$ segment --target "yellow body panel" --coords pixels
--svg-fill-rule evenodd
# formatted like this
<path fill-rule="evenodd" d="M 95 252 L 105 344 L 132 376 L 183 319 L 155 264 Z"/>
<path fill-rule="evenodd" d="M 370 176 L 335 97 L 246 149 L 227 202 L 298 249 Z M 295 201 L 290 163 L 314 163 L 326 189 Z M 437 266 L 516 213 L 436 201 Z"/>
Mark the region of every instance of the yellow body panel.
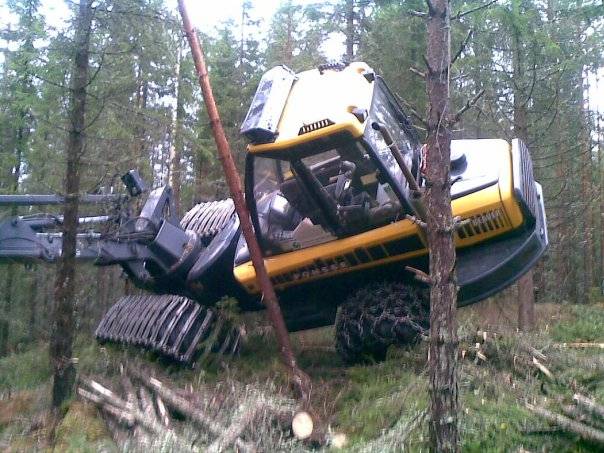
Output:
<path fill-rule="evenodd" d="M 354 108 L 369 109 L 372 99 L 374 82 L 368 82 L 362 74 L 371 69 L 364 63 L 353 63 L 341 71 L 327 70 L 322 74 L 316 69 L 299 73 L 289 95 L 277 128 L 278 136 L 274 143 L 248 146 L 248 152 L 263 152 L 281 150 L 341 131 L 349 131 L 355 139 L 363 134 L 364 126 L 351 112 Z M 300 127 L 327 119 L 331 120 L 334 125 L 298 136 Z"/>
<path fill-rule="evenodd" d="M 380 246 L 399 239 L 408 238 L 419 235 L 418 227 L 406 219 L 356 235 L 307 248 L 266 258 L 265 262 L 269 275 L 278 289 L 344 273 L 378 266 L 426 254 L 427 250 L 423 246 L 395 255 L 389 255 L 384 247 L 380 248 L 387 256 L 354 265 L 347 264 L 343 256 L 356 250 Z M 499 167 L 499 182 L 491 186 L 452 201 L 453 215 L 470 220 L 469 224 L 461 229 L 455 236 L 456 247 L 465 247 L 487 240 L 513 230 L 522 224 L 524 220 L 519 206 L 513 195 L 511 146 L 503 140 L 488 140 L 487 151 Z M 254 269 L 250 261 L 234 268 L 235 278 L 251 293 L 259 292 Z M 333 264 L 319 269 L 315 264 L 317 260 L 333 260 Z M 288 281 L 281 277 L 288 275 Z"/>
<path fill-rule="evenodd" d="M 310 142 L 318 138 L 342 132 L 349 132 L 354 138 L 358 138 L 362 136 L 364 132 L 364 125 L 358 121 L 354 115 L 348 113 L 346 118 L 339 123 L 298 136 L 286 139 L 282 139 L 272 143 L 257 145 L 248 145 L 248 151 L 255 153 L 259 153 L 289 149 L 297 145 Z"/>

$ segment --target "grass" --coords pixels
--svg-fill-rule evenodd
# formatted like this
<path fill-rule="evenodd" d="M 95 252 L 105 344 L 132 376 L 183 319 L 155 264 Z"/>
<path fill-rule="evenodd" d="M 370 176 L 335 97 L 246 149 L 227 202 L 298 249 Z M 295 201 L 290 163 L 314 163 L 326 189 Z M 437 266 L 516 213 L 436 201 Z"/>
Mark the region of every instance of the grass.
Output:
<path fill-rule="evenodd" d="M 599 350 L 571 350 L 554 347 L 555 343 L 585 341 L 604 341 L 604 307 L 597 305 L 546 305 L 537 306 L 541 324 L 535 333 L 526 335 L 506 334 L 496 338 L 487 363 L 461 360 L 459 388 L 461 406 L 460 422 L 463 452 L 502 451 L 550 451 L 591 452 L 600 451 L 596 446 L 582 441 L 576 436 L 555 431 L 524 408 L 524 402 L 529 401 L 557 410 L 560 404 L 567 404 L 575 391 L 584 392 L 604 404 L 604 354 Z M 347 433 L 349 451 L 399 451 L 403 447 L 398 443 L 410 422 L 427 407 L 428 396 L 426 363 L 427 349 L 424 343 L 408 349 L 391 349 L 386 362 L 347 368 L 338 358 L 333 347 L 333 327 L 292 334 L 291 339 L 300 364 L 314 381 L 313 398 L 315 409 L 330 425 L 333 430 Z M 10 446 L 21 450 L 40 445 L 40 430 L 32 430 L 31 425 L 48 404 L 50 373 L 45 346 L 37 346 L 31 350 L 0 359 L 0 394 L 12 391 L 12 399 L 0 401 L 0 412 L 14 414 L 11 418 L 0 419 L 0 449 Z M 238 358 L 225 364 L 215 363 L 204 369 L 187 369 L 166 363 L 149 354 L 138 354 L 138 359 L 155 369 L 162 377 L 180 386 L 219 386 L 227 380 L 273 387 L 279 392 L 288 394 L 288 382 L 279 361 L 275 344 L 270 335 L 253 335 Z M 112 451 L 116 449 L 95 409 L 74 400 L 57 430 L 56 451 Z M 133 350 L 113 347 L 102 348 L 91 342 L 80 339 L 76 348 L 79 374 L 100 375 L 111 381 L 119 374 L 119 362 L 133 361 Z M 547 355 L 547 366 L 555 377 L 551 381 L 534 369 L 511 370 L 512 359 L 526 342 Z M 410 451 L 428 451 L 427 424 L 425 420 L 403 442 Z M 481 317 L 471 313 L 461 315 L 460 331 L 464 336 L 481 328 Z"/>
<path fill-rule="evenodd" d="M 6 357 L 0 358 L 0 394 L 35 388 L 40 386 L 47 382 L 50 378 L 51 374 L 50 364 L 48 358 L 47 348 L 42 345 L 36 345 L 35 347 L 25 352 L 12 354 Z"/>
<path fill-rule="evenodd" d="M 109 452 L 118 450 L 113 443 L 104 422 L 96 408 L 78 401 L 74 401 L 70 406 L 67 412 L 55 431 L 55 450 L 59 452 L 88 452 L 92 453 L 100 451 Z"/>
<path fill-rule="evenodd" d="M 572 319 L 570 321 L 560 321 L 551 327 L 550 335 L 554 341 L 563 342 L 604 342 L 604 308 L 599 305 L 571 305 L 566 307 Z"/>

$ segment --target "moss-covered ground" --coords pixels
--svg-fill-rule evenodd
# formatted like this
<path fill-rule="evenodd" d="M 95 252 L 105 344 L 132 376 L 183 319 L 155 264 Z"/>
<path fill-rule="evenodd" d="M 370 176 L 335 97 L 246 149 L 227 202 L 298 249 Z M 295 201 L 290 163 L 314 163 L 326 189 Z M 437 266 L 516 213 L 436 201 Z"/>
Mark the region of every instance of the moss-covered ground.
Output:
<path fill-rule="evenodd" d="M 549 425 L 525 409 L 526 401 L 556 410 L 570 402 L 573 393 L 582 391 L 604 404 L 604 350 L 594 348 L 574 349 L 560 347 L 560 343 L 583 342 L 604 342 L 604 306 L 540 304 L 537 311 L 539 324 L 534 333 L 521 335 L 491 324 L 479 310 L 460 310 L 461 348 L 471 348 L 473 333 L 480 329 L 495 332 L 486 350 L 487 362 L 467 356 L 461 360 L 459 387 L 462 410 L 460 417 L 463 451 L 472 452 L 544 451 L 595 452 L 599 447 Z M 348 451 L 427 451 L 427 422 L 414 423 L 427 407 L 426 344 L 404 349 L 391 349 L 386 362 L 349 367 L 343 365 L 334 351 L 332 327 L 291 334 L 301 365 L 314 380 L 313 400 L 316 411 L 336 430 L 348 434 Z M 55 427 L 47 409 L 50 390 L 50 372 L 45 345 L 40 345 L 31 350 L 0 359 L 0 451 L 118 451 L 97 409 L 75 400 L 65 407 L 63 419 Z M 216 385 L 226 378 L 246 383 L 268 383 L 285 393 L 288 387 L 286 377 L 280 367 L 276 348 L 269 336 L 251 336 L 239 357 L 226 363 L 211 365 L 202 369 L 187 369 L 164 362 L 151 355 L 113 347 L 101 347 L 81 337 L 76 349 L 78 372 L 82 375 L 102 376 L 108 381 L 117 376 L 120 362 L 140 360 L 177 385 Z M 546 355 L 544 363 L 553 375 L 548 377 L 535 368 L 513 366 L 527 344 Z M 408 433 L 411 424 L 417 425 L 415 429 Z"/>

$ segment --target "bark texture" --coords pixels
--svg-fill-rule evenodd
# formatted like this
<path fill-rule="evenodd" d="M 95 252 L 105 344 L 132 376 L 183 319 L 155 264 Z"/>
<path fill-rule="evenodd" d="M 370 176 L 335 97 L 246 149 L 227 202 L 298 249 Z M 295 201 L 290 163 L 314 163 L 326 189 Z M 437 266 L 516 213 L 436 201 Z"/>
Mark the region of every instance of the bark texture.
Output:
<path fill-rule="evenodd" d="M 58 408 L 72 395 L 75 381 L 75 370 L 72 359 L 72 350 L 75 327 L 74 313 L 76 240 L 78 220 L 78 203 L 80 184 L 79 166 L 85 145 L 84 133 L 87 95 L 89 56 L 89 46 L 93 11 L 92 0 L 81 0 L 78 7 L 74 48 L 74 65 L 72 69 L 69 122 L 69 133 L 66 150 L 66 159 L 67 163 L 65 183 L 65 198 L 62 252 L 54 292 L 55 297 L 50 344 L 50 355 L 53 372 L 52 403 L 53 408 Z"/>
<path fill-rule="evenodd" d="M 355 15 L 354 6 L 354 0 L 346 0 L 346 8 L 345 12 L 346 18 L 346 30 L 345 34 L 346 38 L 346 58 L 348 62 L 354 61 L 355 51 L 354 53 L 355 35 L 355 26 L 354 19 Z"/>
<path fill-rule="evenodd" d="M 182 125 L 185 113 L 184 106 L 184 98 L 182 90 L 182 50 L 179 43 L 179 47 L 175 69 L 176 84 L 175 89 L 176 105 L 173 112 L 171 138 L 169 172 L 169 183 L 172 188 L 174 204 L 177 215 L 181 215 L 181 203 L 182 163 L 181 165 L 183 143 L 182 134 Z"/>
<path fill-rule="evenodd" d="M 261 250 L 255 234 L 245 200 L 241 181 L 234 162 L 228 141 L 225 134 L 215 102 L 203 53 L 197 36 L 191 24 L 185 7 L 184 0 L 179 0 L 178 4 L 185 32 L 190 45 L 198 79 L 208 114 L 219 157 L 241 226 L 242 233 L 248 245 L 250 255 L 263 296 L 263 302 L 267 309 L 267 315 L 274 329 L 279 344 L 282 359 L 289 372 L 293 383 L 301 398 L 306 402 L 310 402 L 311 386 L 310 378 L 298 366 L 291 345 L 288 332 L 274 288 L 267 272 Z"/>
<path fill-rule="evenodd" d="M 430 254 L 431 303 L 429 353 L 430 405 L 431 420 L 429 426 L 432 449 L 439 452 L 459 452 L 457 362 L 457 348 L 458 344 L 456 320 L 457 290 L 455 267 L 456 254 L 453 239 L 453 222 L 450 195 L 450 154 L 451 134 L 448 129 L 449 107 L 450 29 L 450 6 L 447 0 L 428 0 L 429 10 L 427 25 L 427 92 L 429 101 L 426 181 L 427 235 Z"/>
<path fill-rule="evenodd" d="M 514 86 L 514 132 L 516 137 L 527 143 L 528 141 L 528 130 L 527 107 L 528 99 L 525 98 L 521 84 L 524 77 L 524 71 L 523 50 L 521 44 L 521 38 L 519 29 L 515 29 L 514 34 L 513 68 L 515 81 Z M 534 325 L 534 290 L 533 271 L 530 270 L 520 278 L 517 283 L 518 293 L 518 328 L 522 331 L 527 331 L 532 329 Z"/>

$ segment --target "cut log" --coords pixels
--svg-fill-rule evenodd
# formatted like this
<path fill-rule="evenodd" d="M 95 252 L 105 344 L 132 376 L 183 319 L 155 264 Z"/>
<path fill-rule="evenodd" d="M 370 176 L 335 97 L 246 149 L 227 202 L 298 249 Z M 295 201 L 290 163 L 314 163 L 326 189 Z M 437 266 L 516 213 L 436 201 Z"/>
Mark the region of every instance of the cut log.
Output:
<path fill-rule="evenodd" d="M 542 407 L 532 405 L 527 403 L 526 406 L 528 410 L 553 423 L 559 426 L 565 430 L 576 434 L 585 439 L 602 444 L 604 445 L 604 432 L 559 414 L 554 413 Z"/>
<path fill-rule="evenodd" d="M 341 449 L 346 447 L 348 443 L 348 439 L 345 433 L 334 433 L 331 437 L 330 444 L 333 448 L 337 449 Z"/>
<path fill-rule="evenodd" d="M 309 438 L 313 434 L 314 424 L 313 420 L 309 412 L 302 411 L 295 414 L 292 421 L 292 430 L 296 438 L 300 440 L 304 440 Z"/>

